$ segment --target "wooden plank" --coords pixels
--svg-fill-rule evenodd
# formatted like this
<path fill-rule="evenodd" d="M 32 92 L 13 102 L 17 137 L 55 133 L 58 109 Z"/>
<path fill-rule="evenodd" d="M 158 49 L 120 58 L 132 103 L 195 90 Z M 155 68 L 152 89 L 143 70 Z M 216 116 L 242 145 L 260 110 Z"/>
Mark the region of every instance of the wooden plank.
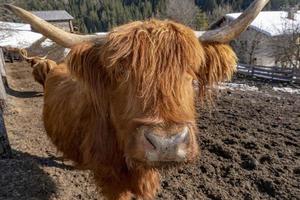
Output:
<path fill-rule="evenodd" d="M 0 158 L 7 158 L 11 157 L 11 148 L 8 139 L 3 116 L 3 111 L 6 106 L 6 93 L 4 85 L 2 80 L 2 76 L 0 76 Z"/>
<path fill-rule="evenodd" d="M 0 108 L 4 108 L 5 106 L 6 96 L 6 92 L 4 84 L 2 78 L 2 76 L 0 76 Z"/>
<path fill-rule="evenodd" d="M 299 82 L 300 78 L 300 69 L 295 69 L 283 68 L 275 66 L 273 67 L 259 66 L 244 64 L 239 64 L 237 68 L 238 72 L 242 74 L 249 75 L 256 77 L 263 78 L 271 80 L 283 81 L 292 82 L 290 81 Z"/>
<path fill-rule="evenodd" d="M 259 71 L 255 70 L 254 72 L 253 70 L 253 75 L 258 74 L 259 75 L 272 76 L 272 73 L 268 73 L 263 71 Z"/>
<path fill-rule="evenodd" d="M 273 71 L 272 68 L 266 67 L 257 66 L 253 66 L 254 69 L 257 70 L 271 71 Z"/>
<path fill-rule="evenodd" d="M 277 79 L 292 80 L 293 76 L 292 75 L 272 74 L 268 74 L 257 72 L 256 73 L 255 71 L 254 76 L 260 76 L 267 77 L 271 79 L 273 79 L 271 78 Z"/>
<path fill-rule="evenodd" d="M 276 78 L 271 76 L 257 75 L 255 75 L 255 77 L 262 78 L 270 80 L 278 81 L 282 81 L 289 82 L 293 80 L 287 78 L 281 77 Z"/>
<path fill-rule="evenodd" d="M 262 68 L 254 66 L 253 69 L 257 71 L 269 72 L 276 73 L 293 73 L 293 70 L 291 69 L 281 69 L 281 70 L 269 68 Z"/>
<path fill-rule="evenodd" d="M 281 77 L 281 79 L 292 80 L 293 78 L 293 76 L 282 76 L 278 75 L 274 75 L 271 77 L 280 79 Z"/>
<path fill-rule="evenodd" d="M 237 69 L 238 67 L 238 69 L 241 68 L 248 69 L 252 69 L 252 66 L 248 65 L 238 65 Z"/>
<path fill-rule="evenodd" d="M 5 61 L 2 48 L 0 48 L 0 71 L 2 78 L 2 80 L 5 86 L 8 86 L 7 78 L 6 74 L 5 65 Z"/>
<path fill-rule="evenodd" d="M 272 73 L 279 74 L 292 75 L 293 73 L 293 71 L 272 71 Z"/>
<path fill-rule="evenodd" d="M 281 76 L 292 77 L 293 75 L 293 73 L 291 72 L 287 73 L 289 72 L 284 72 L 272 71 L 258 70 L 254 70 L 254 73 L 268 75 L 274 75 Z"/>
<path fill-rule="evenodd" d="M 277 66 L 271 67 L 264 66 L 252 65 L 240 64 L 239 63 L 238 68 L 245 68 L 249 69 L 253 68 L 257 70 L 258 70 L 262 69 L 260 70 L 272 71 L 287 72 L 292 72 L 293 70 L 294 69 L 285 68 L 275 67 Z"/>

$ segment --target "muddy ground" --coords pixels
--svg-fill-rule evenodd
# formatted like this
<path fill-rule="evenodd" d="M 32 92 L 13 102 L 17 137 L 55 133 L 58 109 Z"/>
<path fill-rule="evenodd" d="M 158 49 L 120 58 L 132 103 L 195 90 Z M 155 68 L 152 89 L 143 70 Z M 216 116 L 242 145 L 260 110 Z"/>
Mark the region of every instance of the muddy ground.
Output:
<path fill-rule="evenodd" d="M 201 155 L 195 165 L 182 167 L 166 172 L 162 172 L 163 176 L 161 184 L 162 188 L 157 199 L 218 199 L 222 200 L 241 199 L 245 200 L 270 199 L 284 199 L 291 200 L 300 198 L 300 95 L 273 91 L 270 85 L 260 84 L 259 91 L 222 90 L 218 94 L 213 108 L 201 110 L 198 121 L 200 132 L 198 139 L 201 150 Z M 84 172 L 74 169 L 70 163 L 62 161 L 60 155 L 46 137 L 41 119 L 42 105 L 42 88 L 32 80 L 30 67 L 26 63 L 7 64 L 7 70 L 9 86 L 8 93 L 8 105 L 5 114 L 5 121 L 14 157 L 10 159 L 0 160 L 0 200 L 53 200 L 102 199 L 98 193 L 88 172 Z"/>

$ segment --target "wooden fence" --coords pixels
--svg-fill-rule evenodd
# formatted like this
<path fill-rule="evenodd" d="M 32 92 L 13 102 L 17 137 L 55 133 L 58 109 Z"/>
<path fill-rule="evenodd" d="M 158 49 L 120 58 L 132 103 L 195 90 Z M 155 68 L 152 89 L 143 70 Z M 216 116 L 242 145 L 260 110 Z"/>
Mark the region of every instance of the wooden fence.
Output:
<path fill-rule="evenodd" d="M 13 63 L 14 61 L 21 62 L 23 59 L 24 58 L 20 55 L 19 50 L 21 49 L 17 48 L 3 47 L 0 47 L 1 51 L 2 51 L 2 55 L 4 59 L 5 62 L 9 62 Z"/>
<path fill-rule="evenodd" d="M 4 106 L 6 98 L 6 93 L 5 86 L 7 83 L 7 81 L 5 69 L 5 62 L 2 50 L 0 47 L 0 76 L 1 74 L 0 79 L 0 107 L 3 106 Z"/>
<path fill-rule="evenodd" d="M 300 70 L 298 69 L 291 69 L 287 68 L 273 67 L 259 66 L 243 64 L 239 64 L 237 70 L 238 68 L 238 73 L 239 73 L 250 76 L 262 78 L 267 79 L 274 81 L 280 81 L 291 82 L 300 83 Z"/>
<path fill-rule="evenodd" d="M 7 85 L 7 80 L 5 68 L 5 60 L 2 48 L 0 48 L 0 72 L 2 79 L 3 82 L 6 87 Z"/>
<path fill-rule="evenodd" d="M 5 68 L 5 62 L 2 50 L 0 47 L 0 74 L 1 72 L 0 79 L 0 158 L 6 158 L 11 157 L 11 150 L 6 130 L 4 121 L 3 112 L 5 108 L 6 104 L 6 92 L 5 87 L 7 86 L 7 82 Z"/>

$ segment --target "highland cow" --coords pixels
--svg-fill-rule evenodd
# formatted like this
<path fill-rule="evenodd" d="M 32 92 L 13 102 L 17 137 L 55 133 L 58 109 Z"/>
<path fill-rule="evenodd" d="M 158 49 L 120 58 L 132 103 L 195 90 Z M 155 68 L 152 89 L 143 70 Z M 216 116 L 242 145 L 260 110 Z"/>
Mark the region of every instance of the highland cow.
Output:
<path fill-rule="evenodd" d="M 208 31 L 197 37 L 193 30 L 183 25 L 170 21 L 153 20 L 133 22 L 116 28 L 106 35 L 78 35 L 65 32 L 40 19 L 23 9 L 10 5 L 5 6 L 31 24 L 35 29 L 62 46 L 71 48 L 71 52 L 63 62 L 59 64 L 47 59 L 32 59 L 34 78 L 44 86 L 44 99 L 43 120 L 47 134 L 56 147 L 63 153 L 65 157 L 73 161 L 82 169 L 88 169 L 93 173 L 96 182 L 105 197 L 116 200 L 125 200 L 130 199 L 134 196 L 143 199 L 153 199 L 159 188 L 159 167 L 174 166 L 180 163 L 188 163 L 194 161 L 198 154 L 195 98 L 203 99 L 208 88 L 222 81 L 230 78 L 235 69 L 237 59 L 235 54 L 227 43 L 239 35 L 251 22 L 269 0 L 256 0 L 244 14 L 236 21 L 220 29 Z"/>

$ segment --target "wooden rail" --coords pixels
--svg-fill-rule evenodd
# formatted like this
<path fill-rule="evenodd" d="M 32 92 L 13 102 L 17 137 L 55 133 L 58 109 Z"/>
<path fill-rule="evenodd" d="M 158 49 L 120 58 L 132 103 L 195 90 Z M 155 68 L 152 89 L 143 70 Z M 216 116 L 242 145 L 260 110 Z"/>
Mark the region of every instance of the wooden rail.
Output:
<path fill-rule="evenodd" d="M 2 48 L 0 48 L 0 73 L 2 77 L 2 80 L 5 86 L 9 86 L 7 84 L 7 80 L 5 68 L 5 60 Z"/>
<path fill-rule="evenodd" d="M 1 72 L 0 81 L 0 158 L 7 158 L 11 157 L 11 149 L 8 138 L 6 130 L 5 125 L 3 114 L 6 104 L 6 93 L 5 86 L 7 86 L 7 83 L 5 69 L 5 63 L 3 53 L 1 47 L 0 50 L 0 74 Z"/>
<path fill-rule="evenodd" d="M 21 62 L 23 59 L 19 52 L 19 49 L 17 48 L 1 47 L 0 48 L 2 52 L 2 56 L 3 56 L 5 62 L 9 62 L 13 63 L 15 61 Z"/>
<path fill-rule="evenodd" d="M 1 47 L 0 49 L 0 76 L 1 74 L 0 79 L 0 107 L 5 106 L 6 94 L 5 85 L 7 82 L 5 83 L 6 79 L 5 64 L 3 53 Z M 5 80 L 3 80 L 4 78 Z"/>
<path fill-rule="evenodd" d="M 250 76 L 262 78 L 267 79 L 274 81 L 280 81 L 291 82 L 300 83 L 300 70 L 298 69 L 294 69 L 275 67 L 258 66 L 252 65 L 243 64 L 239 64 L 237 68 L 239 73 Z"/>

